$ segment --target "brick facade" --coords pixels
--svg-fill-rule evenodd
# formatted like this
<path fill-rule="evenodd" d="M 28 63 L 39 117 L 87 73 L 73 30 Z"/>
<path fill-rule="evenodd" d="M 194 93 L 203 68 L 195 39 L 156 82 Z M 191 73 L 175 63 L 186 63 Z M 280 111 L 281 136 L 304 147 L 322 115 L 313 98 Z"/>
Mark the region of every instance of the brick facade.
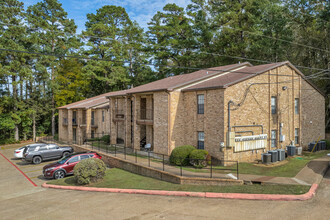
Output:
<path fill-rule="evenodd" d="M 198 132 L 204 132 L 204 147 L 212 156 L 220 159 L 250 162 L 261 158 L 261 154 L 266 151 L 280 148 L 284 149 L 293 142 L 296 146 L 301 146 L 306 149 L 309 142 L 325 137 L 325 103 L 324 96 L 313 86 L 305 80 L 300 72 L 288 62 L 254 67 L 250 64 L 239 65 L 236 70 L 239 77 L 229 72 L 222 72 L 208 76 L 208 71 L 200 80 L 190 81 L 185 84 L 181 84 L 164 90 L 158 90 L 150 84 L 153 90 L 147 91 L 148 84 L 140 87 L 147 88 L 142 93 L 139 87 L 108 96 L 110 109 L 109 114 L 109 125 L 104 127 L 98 124 L 98 128 L 111 132 L 111 143 L 116 144 L 119 138 L 123 140 L 125 146 L 139 149 L 143 139 L 145 136 L 145 143 L 150 143 L 154 152 L 169 155 L 175 147 L 189 144 L 197 147 L 198 141 Z M 252 135 L 267 134 L 267 146 L 263 149 L 236 152 L 227 139 L 228 129 L 228 101 L 234 102 L 230 106 L 230 123 L 231 131 L 238 135 L 245 136 Z M 204 95 L 204 114 L 197 114 L 197 95 Z M 276 98 L 276 113 L 272 113 L 271 102 Z M 272 131 L 277 133 L 273 142 L 276 146 L 272 147 Z M 253 75 L 248 71 L 244 74 L 244 69 L 253 70 L 257 73 Z M 68 114 L 69 119 L 71 113 L 62 111 L 60 115 Z M 294 103 L 298 103 L 297 113 Z M 217 87 L 216 82 L 223 83 Z M 295 135 L 298 142 L 295 144 Z M 156 85 L 161 85 L 157 80 Z"/>

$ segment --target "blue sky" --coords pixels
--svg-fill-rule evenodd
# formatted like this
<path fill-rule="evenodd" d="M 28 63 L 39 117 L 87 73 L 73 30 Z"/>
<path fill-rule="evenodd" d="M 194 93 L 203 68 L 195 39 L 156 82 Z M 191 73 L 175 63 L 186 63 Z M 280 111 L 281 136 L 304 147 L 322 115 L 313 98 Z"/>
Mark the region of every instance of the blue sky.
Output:
<path fill-rule="evenodd" d="M 61 2 L 64 9 L 68 14 L 68 18 L 74 19 L 75 22 L 78 27 L 77 32 L 78 34 L 84 29 L 84 25 L 86 21 L 86 15 L 89 13 L 96 13 L 96 10 L 100 8 L 105 5 L 112 5 L 121 6 L 125 8 L 131 19 L 137 21 L 140 25 L 142 27 L 146 29 L 148 23 L 153 16 L 157 11 L 161 11 L 164 6 L 168 3 L 175 3 L 181 7 L 185 7 L 192 1 L 188 0 L 58 0 Z M 41 1 L 42 0 L 23 0 L 26 9 L 29 6 Z"/>

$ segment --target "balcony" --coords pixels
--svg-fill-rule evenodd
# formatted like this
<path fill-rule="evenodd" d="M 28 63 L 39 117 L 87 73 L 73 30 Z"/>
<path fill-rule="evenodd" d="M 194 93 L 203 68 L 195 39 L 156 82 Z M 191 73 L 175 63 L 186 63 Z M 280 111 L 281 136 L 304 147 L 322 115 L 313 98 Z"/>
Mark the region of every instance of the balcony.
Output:
<path fill-rule="evenodd" d="M 125 118 L 125 112 L 126 111 L 122 110 L 115 109 L 113 112 L 113 121 L 123 121 Z"/>
<path fill-rule="evenodd" d="M 68 126 L 68 119 L 67 118 L 63 118 L 62 125 L 64 126 Z"/>
<path fill-rule="evenodd" d="M 136 123 L 142 125 L 153 125 L 153 109 L 139 109 L 137 112 L 137 118 Z"/>

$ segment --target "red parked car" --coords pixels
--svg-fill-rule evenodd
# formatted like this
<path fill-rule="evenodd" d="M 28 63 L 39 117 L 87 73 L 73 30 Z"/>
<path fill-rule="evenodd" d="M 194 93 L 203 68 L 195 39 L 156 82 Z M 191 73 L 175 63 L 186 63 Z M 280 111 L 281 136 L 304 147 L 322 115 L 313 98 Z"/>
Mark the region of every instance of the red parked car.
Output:
<path fill-rule="evenodd" d="M 62 158 L 62 159 L 54 163 L 50 164 L 47 165 L 43 167 L 43 173 L 44 177 L 58 179 L 63 178 L 68 175 L 73 174 L 73 170 L 74 166 L 82 160 L 90 158 L 96 158 L 100 159 L 103 157 L 101 156 L 95 152 L 78 152 L 80 153 L 75 153 Z"/>

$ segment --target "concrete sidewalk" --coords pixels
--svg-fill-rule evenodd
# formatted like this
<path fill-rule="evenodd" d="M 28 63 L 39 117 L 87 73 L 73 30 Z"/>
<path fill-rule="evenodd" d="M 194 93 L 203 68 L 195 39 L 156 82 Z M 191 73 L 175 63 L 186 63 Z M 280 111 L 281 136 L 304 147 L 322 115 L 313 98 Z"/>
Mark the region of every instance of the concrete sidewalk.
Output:
<path fill-rule="evenodd" d="M 284 184 L 307 185 L 318 184 L 322 181 L 323 177 L 327 170 L 329 166 L 330 158 L 329 156 L 325 156 L 311 161 L 294 177 L 290 178 L 291 177 L 281 177 L 263 176 L 244 174 L 240 174 L 240 179 L 242 179 L 245 181 L 250 181 L 255 183 L 266 184 Z"/>

